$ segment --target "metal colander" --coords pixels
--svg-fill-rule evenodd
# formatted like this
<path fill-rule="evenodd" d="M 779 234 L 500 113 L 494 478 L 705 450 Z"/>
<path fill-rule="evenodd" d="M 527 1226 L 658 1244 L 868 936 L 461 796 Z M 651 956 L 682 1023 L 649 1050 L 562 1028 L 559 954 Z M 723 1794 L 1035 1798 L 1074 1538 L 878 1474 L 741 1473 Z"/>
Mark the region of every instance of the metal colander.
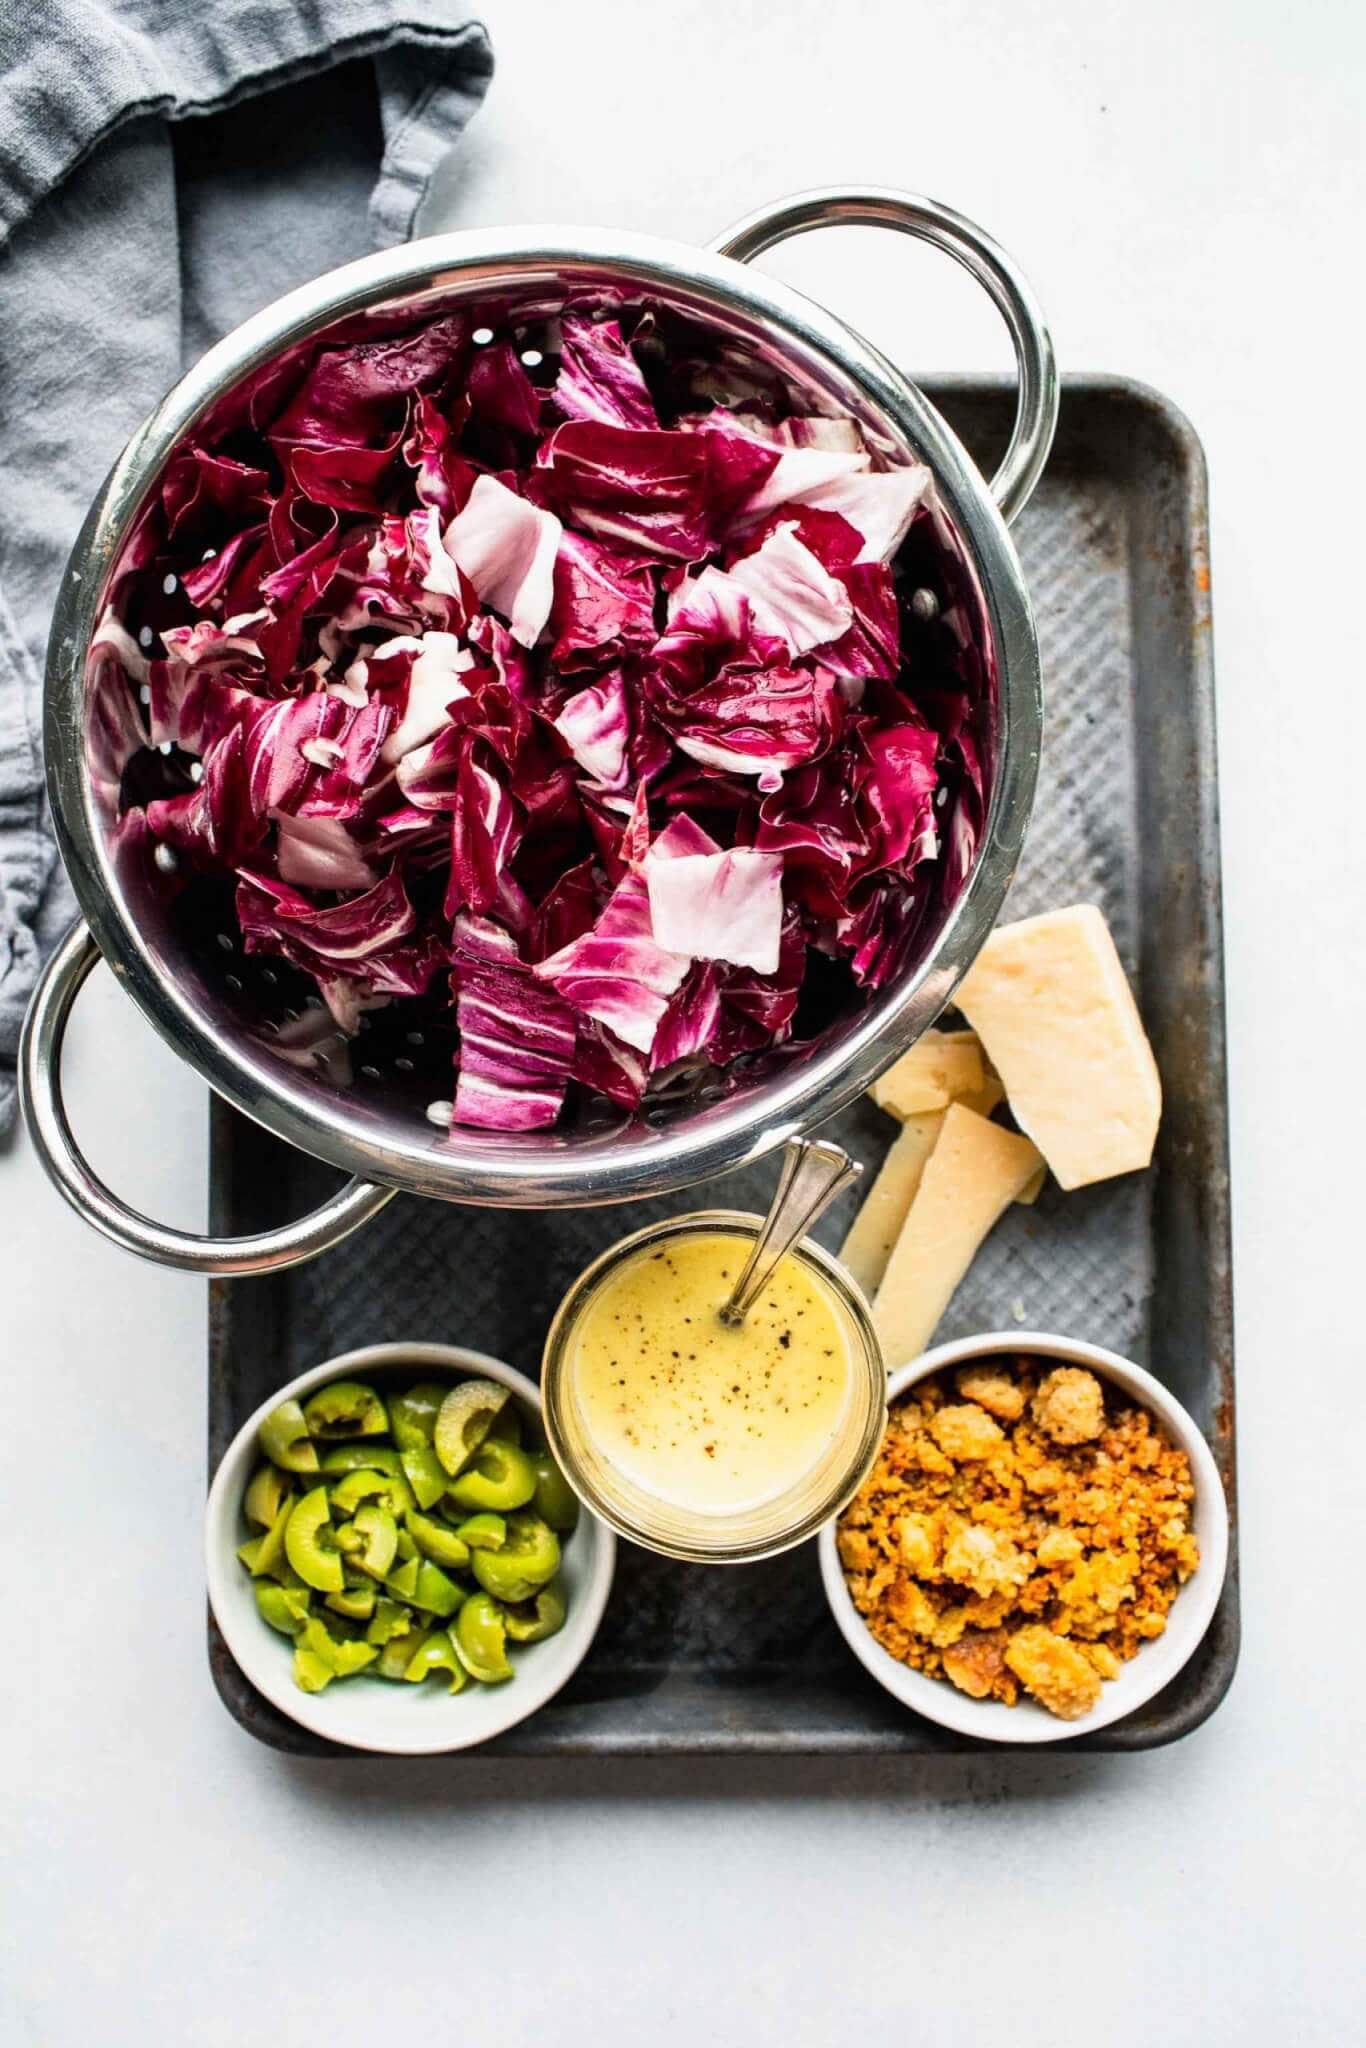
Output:
<path fill-rule="evenodd" d="M 753 1159 L 844 1106 L 936 1017 L 993 924 L 1016 864 L 1034 792 L 1041 726 L 1038 648 L 1021 571 L 1005 526 L 1028 498 L 1050 447 L 1058 402 L 1051 344 L 1031 294 L 1007 257 L 980 230 L 939 204 L 893 192 L 808 194 L 740 222 L 709 253 L 645 237 L 532 229 L 446 235 L 385 252 L 331 273 L 261 312 L 203 357 L 133 437 L 92 508 L 69 563 L 56 608 L 46 676 L 47 775 L 59 839 L 85 917 L 54 955 L 31 1006 L 20 1063 L 24 1114 L 47 1171 L 77 1210 L 121 1245 L 166 1264 L 223 1274 L 265 1270 L 310 1256 L 341 1239 L 401 1189 L 448 1200 L 523 1207 L 600 1204 L 673 1190 Z M 342 328 L 422 320 L 458 308 L 493 310 L 530 344 L 570 296 L 644 297 L 708 331 L 727 361 L 776 367 L 800 410 L 853 416 L 884 461 L 921 460 L 932 470 L 940 512 L 938 573 L 980 653 L 991 713 L 988 817 L 970 872 L 952 899 L 933 904 L 916 958 L 873 998 L 829 1018 L 817 1035 L 727 1072 L 684 1071 L 633 1117 L 593 1098 L 566 1128 L 517 1135 L 444 1127 L 455 1035 L 443 1002 L 418 998 L 369 1015 L 351 1040 L 339 1033 L 304 975 L 243 951 L 228 892 L 205 880 L 168 890 L 169 851 L 119 828 L 133 777 L 185 772 L 147 755 L 122 670 L 90 645 L 140 512 L 177 445 L 277 355 Z M 353 1175 L 351 1182 L 309 1218 L 256 1238 L 218 1242 L 165 1227 L 133 1212 L 93 1175 L 74 1141 L 61 1100 L 58 1063 L 66 1020 L 81 983 L 102 955 L 165 1039 L 226 1099 L 280 1136 Z M 835 316 L 744 266 L 761 249 L 808 227 L 832 223 L 886 225 L 941 246 L 981 280 L 1008 321 L 1020 371 L 1019 414 L 1003 466 L 989 488 L 925 396 Z"/>

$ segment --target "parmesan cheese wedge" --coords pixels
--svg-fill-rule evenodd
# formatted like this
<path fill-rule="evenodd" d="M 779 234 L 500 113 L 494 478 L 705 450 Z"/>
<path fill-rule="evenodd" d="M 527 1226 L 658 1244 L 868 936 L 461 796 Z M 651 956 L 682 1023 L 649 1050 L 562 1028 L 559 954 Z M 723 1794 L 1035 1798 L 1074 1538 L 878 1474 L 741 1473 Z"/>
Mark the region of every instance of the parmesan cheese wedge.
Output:
<path fill-rule="evenodd" d="M 1156 1064 L 1108 925 L 1095 905 L 1075 905 L 997 929 L 953 997 L 1002 1078 L 1014 1118 L 1039 1148 L 1063 1189 L 1071 1189 L 1144 1167 L 1150 1162 L 1161 1112 L 1161 1086 Z"/>
<path fill-rule="evenodd" d="M 871 1297 L 883 1276 L 891 1252 L 919 1186 L 923 1170 L 935 1146 L 943 1121 L 943 1111 L 907 1116 L 863 1202 L 838 1254 L 862 1290 Z"/>
<path fill-rule="evenodd" d="M 924 1033 L 893 1066 L 874 1083 L 870 1092 L 879 1107 L 900 1118 L 946 1109 L 952 1101 L 965 1100 L 985 1115 L 1002 1099 L 1001 1084 L 985 1063 L 977 1034 L 972 1031 L 945 1032 L 932 1029 Z"/>
<path fill-rule="evenodd" d="M 874 1321 L 889 1368 L 895 1368 L 925 1350 L 953 1294 L 983 1240 L 1009 1204 L 1021 1194 L 1044 1163 L 1033 1143 L 956 1102 L 945 1111 L 939 1136 L 922 1174 L 874 1301 Z"/>

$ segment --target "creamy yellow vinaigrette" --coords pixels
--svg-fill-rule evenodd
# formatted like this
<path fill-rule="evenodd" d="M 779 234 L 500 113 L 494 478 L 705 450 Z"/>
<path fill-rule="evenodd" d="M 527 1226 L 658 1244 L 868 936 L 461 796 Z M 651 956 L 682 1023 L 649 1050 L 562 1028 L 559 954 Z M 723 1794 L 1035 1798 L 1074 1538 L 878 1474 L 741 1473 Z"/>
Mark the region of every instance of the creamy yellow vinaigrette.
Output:
<path fill-rule="evenodd" d="M 795 1487 L 828 1450 L 845 1416 L 851 1392 L 850 1340 L 844 1315 L 830 1288 L 810 1265 L 793 1255 L 783 1260 L 738 1329 L 721 1324 L 718 1314 L 749 1252 L 745 1240 L 720 1232 L 699 1232 L 650 1242 L 616 1266 L 579 1312 L 569 1338 L 566 1365 L 584 1429 L 602 1457 L 640 1488 L 684 1510 L 714 1514 L 748 1510 Z"/>

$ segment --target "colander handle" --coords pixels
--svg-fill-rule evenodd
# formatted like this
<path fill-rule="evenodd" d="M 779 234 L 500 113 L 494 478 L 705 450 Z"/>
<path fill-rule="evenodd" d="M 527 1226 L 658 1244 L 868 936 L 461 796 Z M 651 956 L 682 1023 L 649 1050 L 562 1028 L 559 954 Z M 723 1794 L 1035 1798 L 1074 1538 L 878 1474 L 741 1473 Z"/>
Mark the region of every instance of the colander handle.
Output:
<path fill-rule="evenodd" d="M 79 921 L 53 954 L 37 985 L 24 1023 L 19 1060 L 20 1099 L 27 1128 L 44 1169 L 62 1195 L 84 1219 L 121 1247 L 162 1265 L 221 1277 L 262 1273 L 298 1264 L 334 1246 L 367 1221 L 391 1199 L 396 1190 L 354 1178 L 309 1215 L 279 1228 L 240 1238 L 214 1239 L 172 1229 L 148 1219 L 119 1200 L 93 1172 L 74 1140 L 60 1091 L 60 1059 L 67 1023 L 76 997 L 101 955 L 87 926 Z"/>
<path fill-rule="evenodd" d="M 744 262 L 788 238 L 815 228 L 836 225 L 883 226 L 927 242 L 953 257 L 983 286 L 1006 321 L 1020 374 L 1016 419 L 1006 454 L 989 487 L 1005 520 L 1013 521 L 1032 494 L 1052 444 L 1058 409 L 1058 386 L 1053 344 L 1032 289 L 1004 250 L 978 226 L 955 211 L 927 197 L 884 188 L 834 189 L 809 191 L 760 209 L 737 222 L 709 246 L 717 253 Z"/>

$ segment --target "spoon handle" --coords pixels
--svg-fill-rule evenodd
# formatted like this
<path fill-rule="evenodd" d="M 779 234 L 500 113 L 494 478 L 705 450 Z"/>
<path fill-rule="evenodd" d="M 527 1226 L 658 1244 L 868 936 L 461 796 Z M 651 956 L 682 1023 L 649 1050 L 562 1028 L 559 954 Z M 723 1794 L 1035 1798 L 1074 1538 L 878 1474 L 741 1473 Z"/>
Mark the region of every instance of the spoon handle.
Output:
<path fill-rule="evenodd" d="M 733 1326 L 741 1323 L 781 1259 L 796 1245 L 836 1197 L 860 1175 L 863 1167 L 833 1142 L 795 1138 L 787 1143 L 775 1196 L 731 1295 L 719 1312 L 722 1321 Z"/>

